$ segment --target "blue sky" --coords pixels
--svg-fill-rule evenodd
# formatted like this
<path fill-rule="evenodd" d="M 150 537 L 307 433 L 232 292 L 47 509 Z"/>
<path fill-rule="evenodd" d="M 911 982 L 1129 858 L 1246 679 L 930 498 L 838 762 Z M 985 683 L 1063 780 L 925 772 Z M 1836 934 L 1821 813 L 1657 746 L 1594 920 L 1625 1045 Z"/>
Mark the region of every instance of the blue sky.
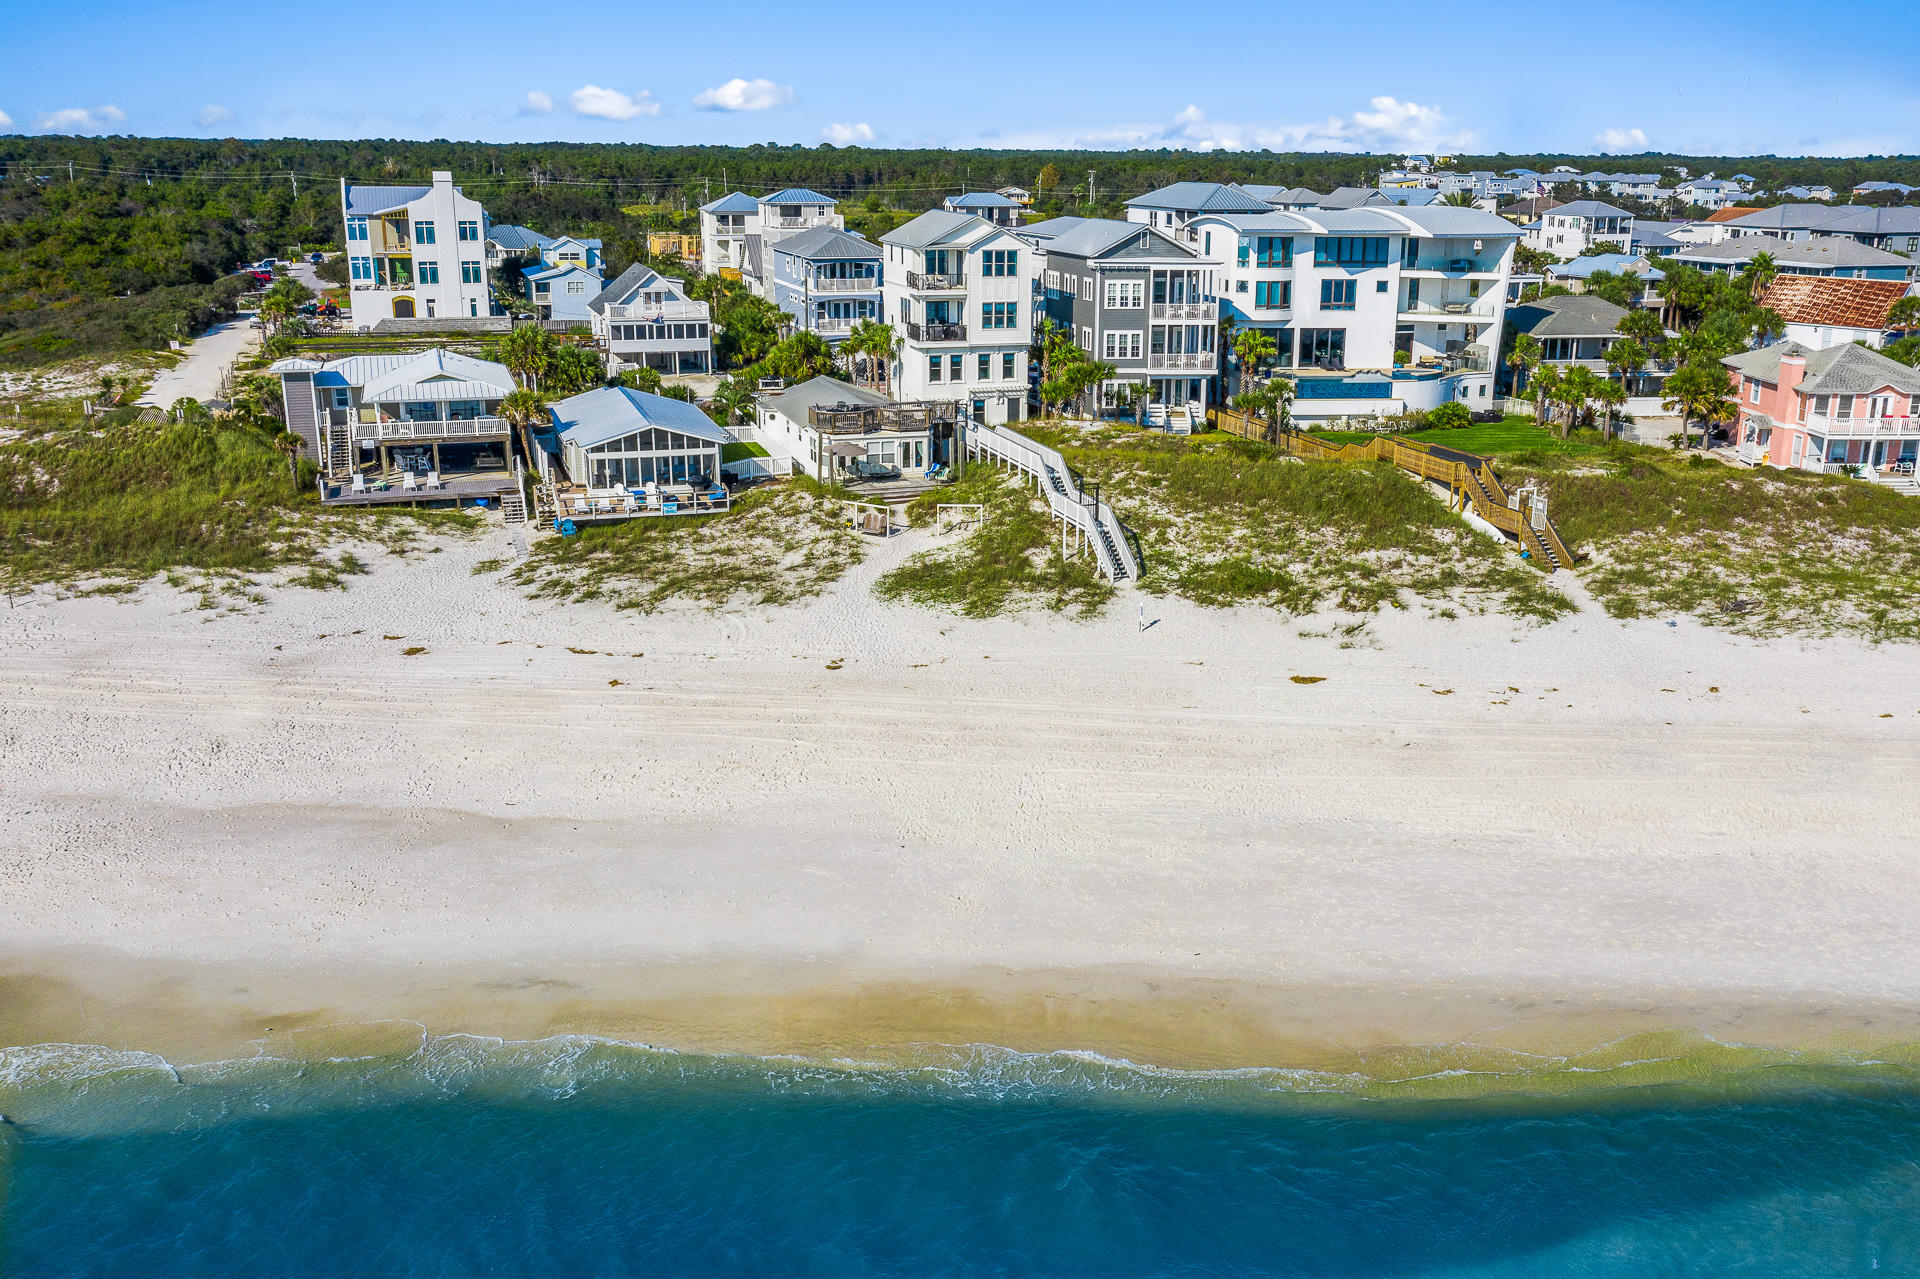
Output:
<path fill-rule="evenodd" d="M 202 136 L 624 141 L 661 143 L 860 142 L 901 146 L 1254 148 L 1391 152 L 1403 150 L 1844 154 L 1920 152 L 1920 90 L 1903 55 L 1911 0 L 1841 0 L 1815 7 L 1766 0 L 1560 5 L 1538 3 L 1296 5 L 1238 0 L 1184 6 L 1121 0 L 1055 6 L 998 0 L 887 8 L 760 3 L 439 3 L 299 7 L 293 20 L 279 7 L 219 0 L 158 6 L 103 0 L 64 7 L 5 0 L 6 75 L 0 78 L 0 131 Z M 549 18 L 581 33 L 528 27 Z"/>

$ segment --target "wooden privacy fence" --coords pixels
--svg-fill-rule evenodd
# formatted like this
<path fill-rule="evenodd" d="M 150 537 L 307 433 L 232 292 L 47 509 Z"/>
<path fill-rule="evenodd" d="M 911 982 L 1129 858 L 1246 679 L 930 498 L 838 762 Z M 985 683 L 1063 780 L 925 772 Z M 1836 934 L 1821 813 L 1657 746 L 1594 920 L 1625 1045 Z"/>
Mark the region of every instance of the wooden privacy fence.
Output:
<path fill-rule="evenodd" d="M 1468 510 L 1516 541 L 1521 548 L 1550 572 L 1573 565 L 1578 558 L 1569 550 L 1548 517 L 1546 496 L 1532 483 L 1511 489 L 1500 479 L 1487 457 L 1439 445 L 1409 441 L 1396 436 L 1380 435 L 1361 443 L 1334 443 L 1290 428 L 1274 432 L 1260 419 L 1223 408 L 1216 411 L 1217 429 L 1249 439 L 1273 442 L 1284 452 L 1305 458 L 1344 462 L 1384 460 L 1422 479 L 1447 486 L 1455 509 Z"/>

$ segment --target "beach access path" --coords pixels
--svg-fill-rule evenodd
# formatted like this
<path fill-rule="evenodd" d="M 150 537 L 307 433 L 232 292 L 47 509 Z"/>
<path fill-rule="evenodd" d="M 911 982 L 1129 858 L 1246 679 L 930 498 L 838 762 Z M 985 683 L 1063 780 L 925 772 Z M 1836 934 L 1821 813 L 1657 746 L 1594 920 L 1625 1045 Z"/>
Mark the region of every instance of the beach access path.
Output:
<path fill-rule="evenodd" d="M 258 343 L 259 331 L 252 328 L 253 312 L 244 312 L 234 319 L 216 325 L 189 343 L 184 358 L 172 368 L 161 371 L 136 403 L 167 408 L 181 398 L 191 398 L 202 402 L 218 398 L 227 374 L 243 354 Z"/>
<path fill-rule="evenodd" d="M 781 609 L 639 614 L 526 600 L 478 561 L 513 556 L 501 528 L 404 561 L 367 549 L 373 571 L 341 592 L 275 587 L 266 606 L 215 617 L 158 583 L 133 600 L 36 598 L 0 612 L 0 938 L 14 963 L 76 947 L 142 960 L 340 973 L 364 963 L 582 989 L 580 970 L 724 974 L 729 987 L 854 969 L 878 980 L 934 981 L 967 971 L 1045 974 L 1064 993 L 1084 974 L 1117 971 L 1304 991 L 1344 984 L 1390 992 L 1469 983 L 1535 999 L 1696 992 L 1920 1007 L 1920 701 L 1911 649 L 1835 640 L 1752 641 L 1686 622 L 1614 621 L 1594 611 L 1542 628 L 1498 618 L 1386 613 L 1349 641 L 1329 621 L 1149 601 L 1144 632 L 1131 606 L 1086 624 L 1043 615 L 978 622 L 874 602 L 867 584 L 928 534 L 895 538 L 822 599 Z"/>

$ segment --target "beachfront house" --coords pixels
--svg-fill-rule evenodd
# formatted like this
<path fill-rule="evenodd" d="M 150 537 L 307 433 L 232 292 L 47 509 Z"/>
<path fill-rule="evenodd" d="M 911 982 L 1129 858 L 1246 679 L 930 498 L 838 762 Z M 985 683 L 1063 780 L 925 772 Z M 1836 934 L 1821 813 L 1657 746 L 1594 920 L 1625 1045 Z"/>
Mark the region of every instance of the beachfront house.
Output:
<path fill-rule="evenodd" d="M 665 375 L 710 373 L 713 367 L 712 332 L 709 303 L 687 299 L 683 282 L 663 276 L 645 264 L 636 263 L 605 287 L 588 304 L 589 324 L 605 357 L 610 376 L 645 367 Z"/>
<path fill-rule="evenodd" d="M 374 327 L 383 321 L 491 316 L 492 299 L 487 276 L 487 220 L 484 208 L 453 185 L 451 171 L 434 171 L 429 186 L 358 186 L 341 178 L 341 208 L 349 273 L 351 323 L 356 327 Z"/>
<path fill-rule="evenodd" d="M 519 489 L 512 458 L 509 424 L 497 415 L 499 402 L 516 388 L 505 366 L 440 349 L 407 353 L 359 355 L 324 362 L 301 358 L 283 359 L 269 369 L 281 382 L 288 429 L 302 436 L 320 468 L 322 499 L 329 503 L 364 504 L 391 501 L 494 499 Z"/>
<path fill-rule="evenodd" d="M 690 403 L 625 387 L 603 387 L 561 400 L 550 406 L 551 428 L 542 432 L 537 460 L 557 516 L 575 521 L 702 513 L 727 509 L 726 490 L 717 488 L 724 446 L 732 440 L 731 434 Z"/>
<path fill-rule="evenodd" d="M 1117 373 L 1100 388 L 1102 403 L 1123 403 L 1127 385 L 1143 381 L 1151 385 L 1154 402 L 1173 408 L 1203 407 L 1212 400 L 1218 365 L 1218 304 L 1214 267 L 1168 231 L 1136 221 L 1062 217 L 1024 227 L 1019 234 L 1045 252 L 1041 300 L 1046 314 L 1096 360 L 1113 365 Z"/>
<path fill-rule="evenodd" d="M 1834 473 L 1858 473 L 1875 478 L 1912 478 L 1920 450 L 1920 371 L 1851 342 L 1816 351 L 1791 340 L 1724 358 L 1738 409 L 1732 437 L 1742 460 L 1785 468 Z"/>
<path fill-rule="evenodd" d="M 1539 367 L 1563 371 L 1580 366 L 1606 379 L 1614 376 L 1606 355 L 1616 344 L 1628 340 L 1618 332 L 1618 326 L 1629 312 L 1610 301 L 1593 295 L 1554 295 L 1511 307 L 1507 315 L 1508 349 L 1513 335 L 1531 334 L 1540 347 Z M 1650 361 L 1636 374 L 1624 375 L 1623 387 L 1629 398 L 1625 411 L 1636 417 L 1668 415 L 1659 401 L 1666 378 L 1674 369 L 1673 361 Z M 1503 395 L 1522 398 L 1529 396 L 1527 373 L 1503 363 L 1497 371 Z"/>
<path fill-rule="evenodd" d="M 893 388 L 902 400 L 949 398 L 967 403 L 973 420 L 999 424 L 1025 417 L 1037 255 L 1030 245 L 1005 227 L 972 215 L 934 209 L 882 236 L 884 313 L 899 345 Z"/>
<path fill-rule="evenodd" d="M 883 257 L 879 246 L 859 236 L 821 224 L 789 235 L 767 244 L 767 295 L 776 306 L 795 318 L 796 329 L 816 333 L 831 344 L 844 340 L 855 323 L 880 319 Z"/>
<path fill-rule="evenodd" d="M 1578 200 L 1552 208 L 1541 217 L 1538 230 L 1529 230 L 1526 241 L 1529 248 L 1565 259 L 1589 255 L 1596 244 L 1611 243 L 1625 249 L 1632 243 L 1634 215 L 1615 206 L 1592 200 Z"/>
<path fill-rule="evenodd" d="M 752 197 L 736 190 L 700 207 L 700 257 L 702 273 L 739 279 L 748 261 L 747 242 L 750 237 L 758 240 L 760 224 L 760 204 Z"/>
<path fill-rule="evenodd" d="M 791 461 L 793 467 L 816 479 L 861 483 L 855 463 L 899 470 L 901 479 L 922 481 L 939 468 L 956 468 L 963 456 L 965 423 L 962 406 L 950 401 L 898 402 L 834 378 L 819 376 L 777 394 L 761 396 L 756 409 L 755 438 L 764 448 Z"/>

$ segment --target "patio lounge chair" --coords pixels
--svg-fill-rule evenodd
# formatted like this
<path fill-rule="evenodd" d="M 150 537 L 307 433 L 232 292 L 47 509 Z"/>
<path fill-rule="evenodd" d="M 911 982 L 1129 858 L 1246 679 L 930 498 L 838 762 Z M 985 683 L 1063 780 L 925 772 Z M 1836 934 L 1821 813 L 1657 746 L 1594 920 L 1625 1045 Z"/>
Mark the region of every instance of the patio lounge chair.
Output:
<path fill-rule="evenodd" d="M 364 494 L 368 491 L 365 476 L 357 472 L 352 475 L 351 494 Z"/>
<path fill-rule="evenodd" d="M 587 498 L 583 497 L 576 497 L 574 501 L 576 514 L 584 516 L 592 513 L 592 509 Z"/>
<path fill-rule="evenodd" d="M 625 513 L 630 515 L 636 512 L 638 507 L 632 494 L 623 494 L 622 501 L 623 509 Z"/>
<path fill-rule="evenodd" d="M 441 489 L 443 485 L 440 475 L 436 470 L 428 473 L 423 486 L 428 489 L 435 490 Z"/>
<path fill-rule="evenodd" d="M 403 472 L 402 485 L 402 490 L 409 492 L 418 492 L 420 487 L 411 471 Z"/>

